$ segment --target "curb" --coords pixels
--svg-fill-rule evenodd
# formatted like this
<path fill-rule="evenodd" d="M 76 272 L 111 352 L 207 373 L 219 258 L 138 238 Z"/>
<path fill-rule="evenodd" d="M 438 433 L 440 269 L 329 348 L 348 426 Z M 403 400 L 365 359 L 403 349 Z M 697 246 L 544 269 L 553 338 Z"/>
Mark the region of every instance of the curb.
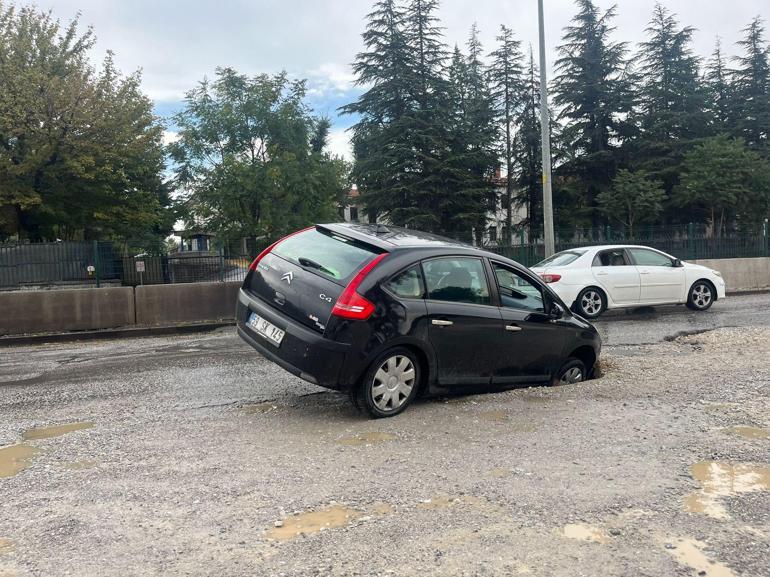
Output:
<path fill-rule="evenodd" d="M 41 334 L 10 336 L 0 337 L 0 348 L 6 347 L 54 343 L 61 343 L 81 341 L 106 340 L 184 334 L 189 334 L 210 332 L 220 328 L 235 326 L 236 322 L 232 321 L 224 321 L 167 326 L 122 328 L 50 334 Z"/>

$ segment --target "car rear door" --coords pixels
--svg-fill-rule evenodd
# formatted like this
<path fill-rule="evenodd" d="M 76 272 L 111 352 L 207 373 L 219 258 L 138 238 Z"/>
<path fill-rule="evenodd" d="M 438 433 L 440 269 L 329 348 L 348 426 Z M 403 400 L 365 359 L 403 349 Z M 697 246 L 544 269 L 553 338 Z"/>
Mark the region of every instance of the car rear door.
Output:
<path fill-rule="evenodd" d="M 640 276 L 639 272 L 630 259 L 625 249 L 621 248 L 614 248 L 598 252 L 594 258 L 591 269 L 592 275 L 599 286 L 604 289 L 613 303 L 623 305 L 631 305 L 639 303 L 640 295 Z"/>
<path fill-rule="evenodd" d="M 492 380 L 493 384 L 510 384 L 522 382 L 540 382 L 549 380 L 562 359 L 565 337 L 565 331 L 546 314 L 546 301 L 542 285 L 534 278 L 508 265 L 491 261 L 493 275 L 496 281 L 501 306 L 500 310 L 503 321 L 503 334 L 501 338 L 499 362 Z"/>
<path fill-rule="evenodd" d="M 437 360 L 437 379 L 440 385 L 457 385 L 490 384 L 498 358 L 502 324 L 502 320 L 498 307 L 493 305 L 486 270 L 483 259 L 469 256 L 449 256 L 422 261 L 422 266 L 426 287 L 426 303 L 429 327 L 429 339 Z"/>
<path fill-rule="evenodd" d="M 683 267 L 675 267 L 673 259 L 660 252 L 645 248 L 628 248 L 629 252 L 634 261 L 641 280 L 641 289 L 640 302 L 648 304 L 659 303 L 672 303 L 685 302 L 685 272 Z"/>

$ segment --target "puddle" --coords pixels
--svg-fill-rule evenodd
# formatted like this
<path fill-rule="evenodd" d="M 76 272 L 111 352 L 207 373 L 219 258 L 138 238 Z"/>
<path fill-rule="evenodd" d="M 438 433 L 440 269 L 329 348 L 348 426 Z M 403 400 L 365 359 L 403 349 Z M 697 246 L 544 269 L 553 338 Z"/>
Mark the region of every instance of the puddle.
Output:
<path fill-rule="evenodd" d="M 689 512 L 700 513 L 716 518 L 726 518 L 728 515 L 721 499 L 742 493 L 770 490 L 770 468 L 743 463 L 733 464 L 715 461 L 704 461 L 691 466 L 691 474 L 703 487 L 685 498 L 685 510 Z"/>
<path fill-rule="evenodd" d="M 8 539 L 0 538 L 0 556 L 6 555 L 12 553 L 15 548 L 15 544 L 12 540 Z"/>
<path fill-rule="evenodd" d="M 567 524 L 562 531 L 564 536 L 570 539 L 594 542 L 602 544 L 610 543 L 611 539 L 601 528 L 583 524 Z"/>
<path fill-rule="evenodd" d="M 32 440 L 45 439 L 57 437 L 67 434 L 71 432 L 95 427 L 93 422 L 74 422 L 60 425 L 30 429 L 22 434 L 22 440 Z"/>
<path fill-rule="evenodd" d="M 735 573 L 726 566 L 710 559 L 704 554 L 702 550 L 706 546 L 702 542 L 692 539 L 680 539 L 677 543 L 676 547 L 668 550 L 675 559 L 680 563 L 691 568 L 699 574 L 708 575 L 708 577 L 735 577 Z"/>
<path fill-rule="evenodd" d="M 755 439 L 766 439 L 770 438 L 770 431 L 764 428 L 748 426 L 733 426 L 725 429 L 728 432 L 747 439 L 757 440 Z"/>
<path fill-rule="evenodd" d="M 371 445 L 396 440 L 397 436 L 391 433 L 379 432 L 365 432 L 349 437 L 342 438 L 337 441 L 338 444 L 352 446 Z"/>
<path fill-rule="evenodd" d="M 504 468 L 493 468 L 489 470 L 489 475 L 494 478 L 502 478 L 508 476 L 510 471 L 508 469 Z"/>
<path fill-rule="evenodd" d="M 63 465 L 65 469 L 76 471 L 89 469 L 97 467 L 99 465 L 99 461 L 85 460 L 80 460 L 78 461 L 68 462 Z"/>
<path fill-rule="evenodd" d="M 302 534 L 310 534 L 333 528 L 344 526 L 364 514 L 361 512 L 338 505 L 334 505 L 317 511 L 313 511 L 286 518 L 282 522 L 282 526 L 271 529 L 267 534 L 267 538 L 282 541 L 292 539 Z"/>
<path fill-rule="evenodd" d="M 6 447 L 0 449 L 0 478 L 12 477 L 30 466 L 32 458 L 41 452 L 41 450 L 24 444 L 18 444 Z"/>
<path fill-rule="evenodd" d="M 243 408 L 246 413 L 251 415 L 268 413 L 277 410 L 278 406 L 271 402 L 263 402 L 261 403 L 257 403 L 245 405 L 244 404 Z"/>
<path fill-rule="evenodd" d="M 488 421 L 497 422 L 507 421 L 509 417 L 508 413 L 504 411 L 500 410 L 495 410 L 482 413 L 481 418 Z"/>

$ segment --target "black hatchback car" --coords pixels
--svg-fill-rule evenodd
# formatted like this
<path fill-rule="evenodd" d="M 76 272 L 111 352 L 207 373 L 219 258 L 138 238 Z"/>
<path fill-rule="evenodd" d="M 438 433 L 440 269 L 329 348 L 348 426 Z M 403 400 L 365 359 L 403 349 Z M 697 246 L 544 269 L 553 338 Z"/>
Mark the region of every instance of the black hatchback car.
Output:
<path fill-rule="evenodd" d="M 383 225 L 322 224 L 295 233 L 266 248 L 254 261 L 239 293 L 236 316 L 239 335 L 266 357 L 302 379 L 321 386 L 350 392 L 354 402 L 375 417 L 388 417 L 403 411 L 420 392 L 433 392 L 459 386 L 509 386 L 521 383 L 575 383 L 590 377 L 601 348 L 601 339 L 592 324 L 573 314 L 535 274 L 512 260 L 434 235 Z"/>

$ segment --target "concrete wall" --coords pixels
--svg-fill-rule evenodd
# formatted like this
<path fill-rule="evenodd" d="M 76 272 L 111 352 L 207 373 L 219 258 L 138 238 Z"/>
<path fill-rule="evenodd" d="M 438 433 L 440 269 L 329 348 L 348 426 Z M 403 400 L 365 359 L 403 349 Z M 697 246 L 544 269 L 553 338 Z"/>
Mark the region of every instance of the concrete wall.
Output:
<path fill-rule="evenodd" d="M 136 325 L 144 326 L 161 326 L 173 324 L 225 320 L 233 320 L 238 290 L 241 282 L 215 283 L 199 283 L 141 286 L 135 287 Z"/>
<path fill-rule="evenodd" d="M 722 259 L 711 259 L 690 261 L 721 272 L 726 282 L 728 293 L 755 290 L 770 289 L 770 257 L 762 257 L 758 258 Z"/>
<path fill-rule="evenodd" d="M 28 291 L 0 292 L 0 335 L 35 333 L 55 333 L 69 331 L 103 329 L 133 325 L 135 321 L 134 292 L 131 287 L 117 287 L 96 289 L 74 289 L 50 291 Z"/>

